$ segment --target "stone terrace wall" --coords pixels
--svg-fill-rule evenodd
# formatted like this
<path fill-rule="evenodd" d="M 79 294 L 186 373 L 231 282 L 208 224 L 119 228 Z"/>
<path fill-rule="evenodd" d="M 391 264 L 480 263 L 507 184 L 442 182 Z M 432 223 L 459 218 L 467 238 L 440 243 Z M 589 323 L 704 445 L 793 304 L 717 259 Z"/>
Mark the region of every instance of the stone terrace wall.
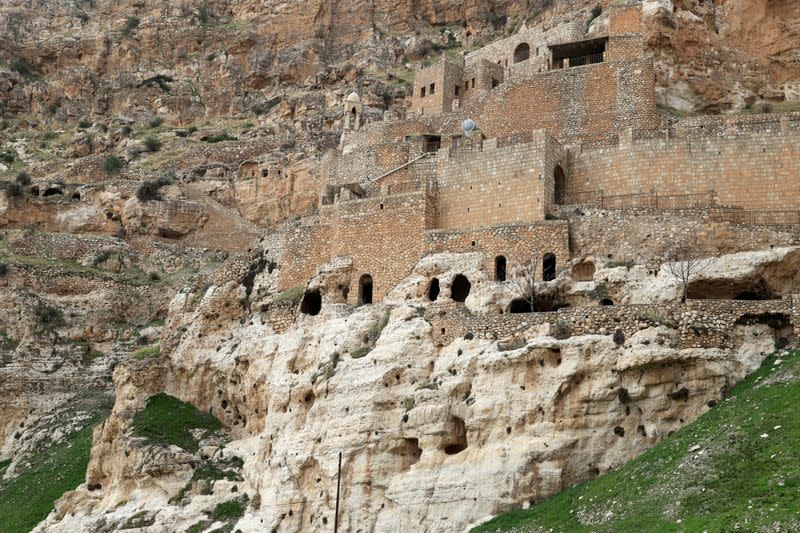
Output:
<path fill-rule="evenodd" d="M 800 226 L 782 227 L 743 225 L 724 221 L 730 210 L 718 208 L 703 208 L 672 210 L 641 208 L 607 210 L 583 206 L 564 206 L 555 212 L 559 217 L 569 220 L 572 253 L 575 257 L 590 256 L 615 261 L 633 260 L 639 263 L 661 262 L 666 252 L 674 242 L 693 242 L 701 255 L 716 256 L 740 252 L 800 244 Z"/>
<path fill-rule="evenodd" d="M 641 135 L 623 136 L 619 145 L 579 151 L 572 154 L 568 172 L 568 190 L 576 192 L 602 190 L 606 194 L 627 194 L 654 191 L 660 194 L 702 193 L 712 189 L 717 192 L 719 203 L 753 209 L 796 209 L 800 202 L 800 115 L 793 114 L 781 118 L 777 116 L 678 124 L 674 131 L 680 138 L 645 138 Z"/>
<path fill-rule="evenodd" d="M 457 338 L 470 334 L 480 338 L 492 340 L 506 339 L 536 325 L 563 323 L 567 325 L 571 335 L 599 334 L 609 335 L 620 329 L 627 337 L 642 329 L 662 325 L 678 330 L 680 334 L 681 348 L 700 347 L 732 348 L 734 325 L 745 315 L 783 314 L 791 318 L 796 329 L 798 314 L 793 312 L 792 297 L 781 300 L 759 301 L 698 300 L 688 301 L 686 305 L 672 304 L 631 305 L 565 308 L 555 312 L 472 316 L 463 305 L 452 304 L 432 305 L 426 309 L 425 317 L 432 325 L 432 334 L 435 342 L 440 345 L 447 345 Z"/>
<path fill-rule="evenodd" d="M 401 142 L 381 142 L 374 145 L 361 147 L 349 153 L 342 155 L 337 152 L 330 152 L 323 158 L 322 171 L 323 182 L 328 185 L 334 186 L 352 183 L 361 183 L 367 180 L 375 178 L 407 162 L 409 158 L 409 147 L 407 143 Z"/>
<path fill-rule="evenodd" d="M 556 257 L 557 267 L 568 263 L 570 258 L 569 247 L 569 227 L 565 221 L 545 221 L 534 224 L 516 224 L 479 228 L 455 230 L 433 230 L 425 232 L 424 239 L 427 253 L 438 253 L 445 252 L 462 253 L 479 251 L 484 253 L 485 260 L 484 269 L 490 273 L 494 271 L 494 259 L 501 255 L 506 257 L 508 270 L 533 258 L 540 258 L 547 253 L 553 253 Z"/>

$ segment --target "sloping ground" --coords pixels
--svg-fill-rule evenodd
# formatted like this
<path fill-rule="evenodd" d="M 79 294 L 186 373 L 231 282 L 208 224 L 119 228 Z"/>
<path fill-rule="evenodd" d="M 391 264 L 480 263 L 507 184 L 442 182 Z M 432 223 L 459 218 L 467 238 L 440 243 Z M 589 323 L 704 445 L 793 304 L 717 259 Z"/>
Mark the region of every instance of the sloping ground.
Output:
<path fill-rule="evenodd" d="M 74 397 L 71 403 L 39 420 L 38 431 L 33 433 L 32 441 L 23 456 L 14 463 L 15 472 L 8 472 L 11 461 L 0 462 L 0 530 L 4 533 L 26 533 L 51 512 L 54 503 L 65 491 L 70 490 L 84 482 L 92 440 L 92 428 L 109 414 L 114 399 L 101 393 L 87 392 Z"/>
<path fill-rule="evenodd" d="M 800 532 L 800 434 L 800 352 L 794 352 L 784 359 L 768 358 L 759 370 L 735 387 L 719 405 L 663 442 L 618 470 L 567 490 L 528 509 L 510 512 L 474 529 L 473 533 L 502 531 L 569 533 L 590 532 L 709 532 L 737 531 L 760 532 Z"/>

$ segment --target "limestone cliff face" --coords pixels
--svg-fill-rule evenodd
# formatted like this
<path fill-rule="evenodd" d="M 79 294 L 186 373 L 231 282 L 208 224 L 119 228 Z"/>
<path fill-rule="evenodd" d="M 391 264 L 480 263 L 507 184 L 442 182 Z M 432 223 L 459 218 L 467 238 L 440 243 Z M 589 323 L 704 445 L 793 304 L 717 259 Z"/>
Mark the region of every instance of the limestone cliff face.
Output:
<path fill-rule="evenodd" d="M 702 413 L 776 347 L 769 325 L 737 325 L 733 349 L 681 349 L 678 332 L 669 325 L 646 326 L 624 340 L 609 335 L 583 335 L 565 339 L 548 323 L 497 341 L 466 334 L 448 343 L 439 342 L 439 326 L 432 318 L 453 310 L 448 302 L 426 310 L 416 305 L 372 305 L 355 308 L 326 299 L 319 316 L 300 315 L 290 328 L 278 334 L 268 316 L 269 300 L 260 289 L 273 285 L 275 273 L 258 275 L 250 292 L 236 281 L 223 282 L 197 294 L 180 294 L 172 301 L 162 340 L 165 357 L 149 364 L 123 365 L 116 369 L 117 402 L 111 417 L 96 430 L 87 484 L 66 495 L 37 531 L 63 532 L 117 526 L 136 512 L 146 514 L 153 530 L 185 530 L 230 496 L 233 483 L 222 480 L 200 494 L 192 484 L 193 468 L 202 458 L 163 447 L 150 447 L 130 436 L 129 422 L 148 396 L 163 390 L 221 418 L 233 438 L 222 453 L 245 461 L 236 490 L 250 501 L 244 516 L 231 525 L 243 531 L 313 531 L 333 522 L 338 454 L 343 456 L 341 526 L 347 531 L 460 531 L 488 516 L 547 496 L 620 465 Z M 347 271 L 345 264 L 332 266 L 316 283 L 325 290 L 334 287 Z M 189 483 L 190 504 L 175 496 Z M 233 303 L 245 301 L 250 312 Z"/>

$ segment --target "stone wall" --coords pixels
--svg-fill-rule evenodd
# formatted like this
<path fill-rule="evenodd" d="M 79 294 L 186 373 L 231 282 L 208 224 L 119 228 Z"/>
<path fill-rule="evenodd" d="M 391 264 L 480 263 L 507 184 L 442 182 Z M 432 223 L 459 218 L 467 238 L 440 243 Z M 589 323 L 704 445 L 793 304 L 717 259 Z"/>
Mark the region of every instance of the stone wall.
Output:
<path fill-rule="evenodd" d="M 720 204 L 740 206 L 749 209 L 795 209 L 800 203 L 800 113 L 781 117 L 773 115 L 710 120 L 696 124 L 689 122 L 680 125 L 668 136 L 649 138 L 636 132 L 623 136 L 618 145 L 598 148 L 585 148 L 571 154 L 567 183 L 572 192 L 603 190 L 605 194 L 625 194 L 654 191 L 660 194 L 700 193 L 715 189 Z"/>
<path fill-rule="evenodd" d="M 724 217 L 731 211 L 720 208 L 702 208 L 671 210 L 661 210 L 649 208 L 603 209 L 585 206 L 565 206 L 556 211 L 558 217 L 569 220 L 571 248 L 574 257 L 590 256 L 615 261 L 634 261 L 641 264 L 657 263 L 663 260 L 670 246 L 677 242 L 692 242 L 702 256 L 718 256 L 746 251 L 800 244 L 800 226 L 784 227 L 745 225 L 725 221 Z"/>
<path fill-rule="evenodd" d="M 401 280 L 408 275 L 421 256 L 423 249 L 422 235 L 431 216 L 428 212 L 432 203 L 426 191 L 418 192 L 370 198 L 339 203 L 332 206 L 323 206 L 320 210 L 319 223 L 299 226 L 287 236 L 281 273 L 280 288 L 284 289 L 306 283 L 319 267 L 336 257 L 347 256 L 353 258 L 353 273 L 347 299 L 348 303 L 356 303 L 358 296 L 358 280 L 364 273 L 373 277 L 373 299 L 377 302 Z"/>
<path fill-rule="evenodd" d="M 438 228 L 466 228 L 504 223 L 522 223 L 543 220 L 550 207 L 548 199 L 552 197 L 553 167 L 564 159 L 561 147 L 540 130 L 530 135 L 529 142 L 498 146 L 497 139 L 490 139 L 471 149 L 451 150 L 441 149 L 437 158 L 437 170 Z"/>
<path fill-rule="evenodd" d="M 485 259 L 484 270 L 491 274 L 495 269 L 494 261 L 497 256 L 504 256 L 507 260 L 507 271 L 536 257 L 537 263 L 546 253 L 554 253 L 557 267 L 568 264 L 570 258 L 569 247 L 569 227 L 565 221 L 545 221 L 534 224 L 507 224 L 489 227 L 451 230 L 430 230 L 425 233 L 424 238 L 427 253 L 452 252 L 456 253 L 483 252 Z"/>
<path fill-rule="evenodd" d="M 570 336 L 595 334 L 610 335 L 619 330 L 627 337 L 642 329 L 662 325 L 679 331 L 681 348 L 702 347 L 732 348 L 734 343 L 734 325 L 748 323 L 747 315 L 765 320 L 767 315 L 783 315 L 791 320 L 796 329 L 798 315 L 793 304 L 796 298 L 788 297 L 781 300 L 757 301 L 710 300 L 690 300 L 685 305 L 673 304 L 653 304 L 565 308 L 552 312 L 493 315 L 472 315 L 463 305 L 451 304 L 430 305 L 426 310 L 425 317 L 432 325 L 432 334 L 436 343 L 441 346 L 449 344 L 456 338 L 471 335 L 481 338 L 493 340 L 507 339 L 536 325 L 557 324 Z"/>

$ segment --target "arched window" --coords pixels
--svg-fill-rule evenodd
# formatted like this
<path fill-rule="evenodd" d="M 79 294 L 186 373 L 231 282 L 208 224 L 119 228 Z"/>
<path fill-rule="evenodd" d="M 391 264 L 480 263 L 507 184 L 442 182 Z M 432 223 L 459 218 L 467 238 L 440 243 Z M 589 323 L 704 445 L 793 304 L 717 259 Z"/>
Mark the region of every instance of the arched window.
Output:
<path fill-rule="evenodd" d="M 369 304 L 373 303 L 373 281 L 372 276 L 368 274 L 361 275 L 359 282 L 359 287 L 358 304 Z"/>
<path fill-rule="evenodd" d="M 519 63 L 528 60 L 530 56 L 530 47 L 528 43 L 523 42 L 517 46 L 514 52 L 514 64 Z"/>
<path fill-rule="evenodd" d="M 503 255 L 495 257 L 495 281 L 506 281 L 507 277 L 506 270 L 506 259 Z"/>
<path fill-rule="evenodd" d="M 438 278 L 432 278 L 428 291 L 428 299 L 431 301 L 437 301 L 440 291 L 440 286 Z"/>
<path fill-rule="evenodd" d="M 555 255 L 551 253 L 546 253 L 543 258 L 542 271 L 542 277 L 543 281 L 553 281 L 556 277 L 556 259 Z"/>
<path fill-rule="evenodd" d="M 554 204 L 559 205 L 563 205 L 566 195 L 566 178 L 563 169 L 560 165 L 556 165 L 554 172 Z"/>
<path fill-rule="evenodd" d="M 451 298 L 456 302 L 464 302 L 469 294 L 471 287 L 469 280 L 463 274 L 458 274 L 453 280 L 451 287 Z"/>

